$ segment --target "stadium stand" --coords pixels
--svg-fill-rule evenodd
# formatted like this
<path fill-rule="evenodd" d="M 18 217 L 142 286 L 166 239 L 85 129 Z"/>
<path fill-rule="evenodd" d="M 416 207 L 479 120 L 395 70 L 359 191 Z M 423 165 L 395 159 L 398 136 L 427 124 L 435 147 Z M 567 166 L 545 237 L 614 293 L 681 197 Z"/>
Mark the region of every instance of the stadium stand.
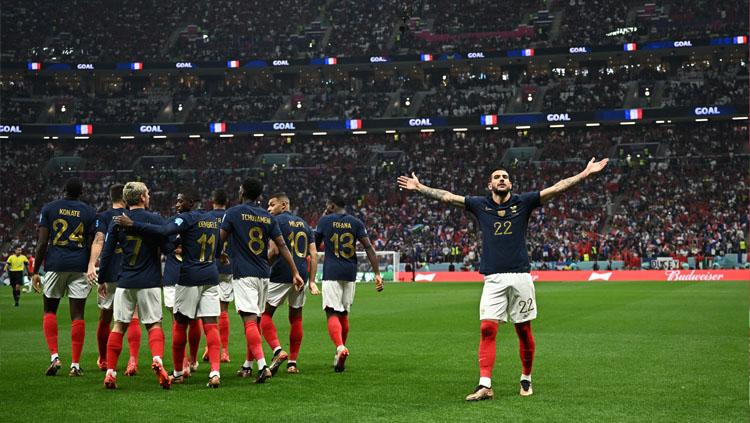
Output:
<path fill-rule="evenodd" d="M 563 177 L 576 173 L 591 156 L 613 158 L 613 163 L 602 181 L 585 182 L 577 195 L 559 197 L 533 215 L 529 235 L 530 254 L 535 262 L 563 266 L 593 258 L 592 247 L 598 247 L 598 260 L 623 260 L 629 268 L 663 255 L 679 259 L 716 257 L 737 251 L 737 242 L 748 230 L 748 169 L 747 123 L 717 122 L 627 128 L 578 128 L 538 131 L 412 134 L 359 136 L 234 138 L 230 139 L 176 139 L 150 145 L 146 155 L 140 141 L 37 144 L 3 142 L 5 164 L 21 174 L 37 174 L 19 186 L 3 183 L 3 240 L 11 239 L 21 223 L 24 245 L 33 244 L 33 224 L 39 205 L 59 195 L 55 191 L 69 175 L 80 175 L 86 182 L 86 199 L 99 208 L 106 206 L 108 185 L 134 178 L 144 181 L 152 189 L 152 209 L 171 215 L 176 193 L 185 184 L 198 187 L 205 199 L 215 187 L 224 187 L 233 194 L 245 176 L 261 176 L 269 190 L 282 189 L 291 194 L 293 209 L 314 224 L 322 212 L 323 200 L 331 193 L 340 193 L 350 201 L 352 212 L 365 220 L 379 246 L 404 252 L 403 262 L 411 261 L 415 252 L 420 262 L 431 263 L 449 261 L 475 267 L 480 253 L 473 222 L 466 214 L 419 197 L 406 199 L 393 182 L 397 175 L 414 170 L 424 183 L 460 193 L 482 195 L 489 168 L 501 164 L 509 168 L 517 192 L 548 186 Z M 52 160 L 36 172 L 26 166 L 40 156 Z M 512 158 L 514 151 L 531 148 L 535 153 L 527 159 Z M 462 252 L 456 257 L 448 256 L 453 245 Z"/>

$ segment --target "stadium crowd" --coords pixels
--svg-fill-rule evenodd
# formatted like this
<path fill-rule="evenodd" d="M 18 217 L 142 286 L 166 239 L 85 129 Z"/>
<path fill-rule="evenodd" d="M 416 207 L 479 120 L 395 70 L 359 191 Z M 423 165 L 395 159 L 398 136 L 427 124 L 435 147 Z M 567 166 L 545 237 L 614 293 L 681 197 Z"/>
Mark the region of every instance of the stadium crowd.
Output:
<path fill-rule="evenodd" d="M 255 13 L 268 5 L 260 1 L 216 0 L 194 3 L 164 0 L 145 12 L 132 0 L 111 4 L 102 0 L 50 3 L 37 0 L 12 0 L 5 6 L 2 18 L 3 59 L 15 61 L 93 61 L 106 62 L 129 61 L 215 61 L 255 58 L 288 58 L 322 56 L 351 56 L 492 49 L 611 44 L 654 40 L 738 35 L 747 33 L 748 3 L 737 0 L 723 2 L 718 6 L 707 0 L 694 1 L 688 10 L 677 0 L 608 2 L 597 0 L 525 0 L 508 7 L 486 0 L 475 0 L 459 3 L 441 0 L 433 0 L 407 4 L 390 0 L 385 2 L 364 1 L 326 2 L 319 0 L 279 0 L 274 5 L 275 13 Z M 88 19 L 77 19 L 84 9 Z"/>
<path fill-rule="evenodd" d="M 468 268 L 476 266 L 480 254 L 474 222 L 464 213 L 420 197 L 410 197 L 399 191 L 393 182 L 397 176 L 414 170 L 425 184 L 468 195 L 483 195 L 488 170 L 505 159 L 517 192 L 539 189 L 577 172 L 591 156 L 611 157 L 614 161 L 603 178 L 585 182 L 574 195 L 558 197 L 533 215 L 528 238 L 532 260 L 567 264 L 585 259 L 625 260 L 627 266 L 636 267 L 643 261 L 666 255 L 678 258 L 715 256 L 734 251 L 748 229 L 747 125 L 732 122 L 620 128 L 587 128 L 534 131 L 413 134 L 317 137 L 278 137 L 221 139 L 175 139 L 149 145 L 148 157 L 139 156 L 139 142 L 27 145 L 23 149 L 4 141 L 7 164 L 21 175 L 38 175 L 16 184 L 3 182 L 3 240 L 11 240 L 14 228 L 21 223 L 21 244 L 27 248 L 34 243 L 34 224 L 39 205 L 56 197 L 65 178 L 79 174 L 86 183 L 84 198 L 99 209 L 107 207 L 107 186 L 130 179 L 144 181 L 152 190 L 152 209 L 171 215 L 177 191 L 186 184 L 199 188 L 205 200 L 217 186 L 234 193 L 243 177 L 261 176 L 269 191 L 286 191 L 292 199 L 292 209 L 314 225 L 321 214 L 325 197 L 335 192 L 350 200 L 350 211 L 365 221 L 378 248 L 403 252 L 403 261 L 411 261 L 415 252 L 420 262 L 454 262 Z M 50 168 L 47 173 L 25 167 L 39 156 L 74 156 L 83 159 L 78 168 Z M 512 148 L 537 148 L 531 160 L 515 160 L 505 156 Z M 454 163 L 473 163 L 468 168 Z"/>

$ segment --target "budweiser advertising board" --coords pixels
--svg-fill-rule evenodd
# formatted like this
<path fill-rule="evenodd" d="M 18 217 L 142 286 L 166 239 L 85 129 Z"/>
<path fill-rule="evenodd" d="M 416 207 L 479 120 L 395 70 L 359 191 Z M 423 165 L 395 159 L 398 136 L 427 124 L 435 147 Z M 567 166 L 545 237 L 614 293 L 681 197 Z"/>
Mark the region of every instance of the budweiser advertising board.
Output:
<path fill-rule="evenodd" d="M 531 271 L 533 280 L 537 282 L 573 282 L 596 281 L 655 281 L 672 282 L 695 281 L 750 281 L 750 270 L 718 270 L 664 270 L 580 271 Z M 417 272 L 414 279 L 415 282 L 483 282 L 483 275 L 477 272 Z M 412 281 L 412 274 L 407 272 L 400 272 L 399 280 L 408 282 Z"/>

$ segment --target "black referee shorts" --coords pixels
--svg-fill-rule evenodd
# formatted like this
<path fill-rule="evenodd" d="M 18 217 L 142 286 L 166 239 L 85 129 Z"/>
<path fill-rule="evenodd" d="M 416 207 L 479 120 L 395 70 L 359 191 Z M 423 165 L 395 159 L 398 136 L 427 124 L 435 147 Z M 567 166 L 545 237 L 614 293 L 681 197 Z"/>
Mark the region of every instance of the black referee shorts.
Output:
<path fill-rule="evenodd" d="M 9 276 L 10 284 L 12 286 L 19 285 L 23 285 L 23 271 L 10 271 L 8 272 Z"/>

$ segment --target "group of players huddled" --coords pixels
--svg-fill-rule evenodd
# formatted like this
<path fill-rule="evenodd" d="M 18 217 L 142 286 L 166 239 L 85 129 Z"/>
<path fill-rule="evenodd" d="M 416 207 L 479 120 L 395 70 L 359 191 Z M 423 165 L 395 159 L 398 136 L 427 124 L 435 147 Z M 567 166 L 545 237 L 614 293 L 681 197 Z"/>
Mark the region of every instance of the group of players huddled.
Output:
<path fill-rule="evenodd" d="M 232 300 L 243 321 L 247 347 L 246 359 L 236 374 L 251 378 L 253 361 L 257 363 L 256 383 L 264 383 L 287 360 L 287 373 L 298 373 L 297 359 L 303 334 L 302 317 L 306 286 L 314 296 L 320 294 L 314 279 L 317 271 L 317 245 L 325 244 L 322 296 L 330 336 L 336 348 L 333 367 L 337 373 L 344 370 L 349 351 L 345 345 L 349 329 L 348 314 L 354 297 L 357 268 L 356 242 L 361 243 L 374 272 L 377 292 L 384 289 L 377 258 L 362 221 L 346 213 L 344 199 L 334 195 L 327 200 L 325 213 L 314 232 L 303 219 L 291 213 L 289 197 L 283 193 L 271 194 L 267 210 L 257 205 L 263 190 L 262 181 L 251 178 L 244 181 L 239 190 L 240 204 L 227 209 L 228 199 L 224 190 L 214 191 L 211 211 L 198 208 L 202 200 L 193 187 L 184 187 L 176 197 L 176 215 L 168 219 L 148 210 L 151 195 L 143 182 L 130 182 L 110 188 L 112 208 L 100 213 L 80 200 L 84 188 L 80 179 L 72 178 L 65 183 L 65 197 L 43 206 L 39 222 L 36 255 L 38 263 L 44 263 L 45 276 L 41 279 L 36 268 L 31 276 L 34 287 L 44 293 L 44 334 L 52 358 L 45 374 L 55 376 L 62 365 L 58 352 L 57 311 L 61 297 L 67 293 L 70 302 L 72 356 L 69 376 L 82 376 L 80 361 L 85 335 L 84 313 L 86 297 L 98 282 L 99 325 L 97 331 L 99 350 L 98 367 L 105 372 L 104 386 L 109 389 L 117 388 L 117 365 L 127 331 L 131 356 L 125 374 L 136 374 L 141 322 L 147 329 L 153 369 L 164 390 L 184 381 L 197 367 L 197 350 L 203 330 L 207 346 L 202 358 L 210 363 L 208 387 L 220 387 L 220 362 L 229 362 L 228 349 L 229 326 L 228 307 Z M 287 299 L 289 304 L 290 354 L 281 347 L 272 318 L 275 311 Z M 162 327 L 162 300 L 173 315 L 172 342 L 173 372 L 168 372 L 163 365 L 165 336 Z M 274 353 L 268 364 L 263 353 L 261 331 Z M 185 356 L 189 337 L 190 357 Z"/>
<path fill-rule="evenodd" d="M 162 387 L 182 382 L 196 366 L 201 327 L 206 335 L 207 349 L 203 356 L 210 364 L 208 387 L 220 386 L 220 361 L 228 362 L 227 344 L 229 331 L 228 304 L 232 299 L 243 320 L 247 346 L 247 356 L 237 375 L 251 377 L 253 360 L 257 362 L 257 384 L 268 380 L 287 359 L 288 373 L 297 373 L 297 357 L 302 337 L 301 310 L 305 301 L 305 280 L 313 296 L 319 293 L 316 285 L 317 247 L 324 243 L 322 304 L 327 316 L 328 332 L 335 346 L 334 371 L 342 372 L 349 352 L 345 345 L 349 329 L 348 314 L 354 298 L 357 269 L 356 242 L 361 243 L 374 272 L 376 290 L 384 289 L 377 259 L 362 221 L 346 213 L 343 199 L 331 196 L 314 232 L 305 221 L 289 212 L 289 198 L 283 193 L 270 195 L 267 211 L 257 205 L 264 186 L 258 179 L 245 179 L 239 190 L 240 204 L 227 209 L 227 194 L 215 191 L 212 211 L 196 210 L 201 201 L 193 188 L 185 187 L 176 198 L 177 215 L 167 220 L 148 210 L 150 193 L 144 183 L 132 182 L 111 188 L 113 208 L 96 216 L 94 209 L 80 201 L 82 182 L 75 177 L 66 182 L 65 198 L 45 205 L 40 216 L 36 261 L 44 264 L 44 332 L 52 358 L 46 375 L 55 375 L 62 364 L 58 355 L 56 311 L 64 292 L 70 297 L 72 325 L 72 355 L 70 376 L 81 376 L 80 359 L 85 330 L 83 318 L 85 302 L 93 284 L 99 282 L 99 368 L 106 371 L 104 387 L 116 389 L 116 370 L 125 331 L 134 332 L 127 375 L 137 371 L 136 361 L 141 321 L 147 328 L 153 368 Z M 499 324 L 511 321 L 518 336 L 521 362 L 520 396 L 532 395 L 531 373 L 536 344 L 530 327 L 538 309 L 526 245 L 527 225 L 533 210 L 607 167 L 608 159 L 591 159 L 584 170 L 539 191 L 515 194 L 509 173 L 501 167 L 492 171 L 487 184 L 488 196 L 464 196 L 423 185 L 415 175 L 397 177 L 399 187 L 465 210 L 476 218 L 482 237 L 481 269 L 485 281 L 480 302 L 479 384 L 466 398 L 467 402 L 494 398 L 491 381 L 496 355 L 496 336 Z M 172 335 L 173 373 L 168 373 L 163 366 L 162 287 L 165 305 L 174 314 Z M 275 310 L 287 298 L 289 302 L 290 355 L 281 348 L 272 318 Z M 269 366 L 263 356 L 261 332 L 275 353 Z M 37 291 L 42 283 L 35 267 L 32 279 Z M 162 253 L 167 256 L 164 275 L 161 271 Z M 190 358 L 184 358 L 189 337 L 191 346 Z"/>

